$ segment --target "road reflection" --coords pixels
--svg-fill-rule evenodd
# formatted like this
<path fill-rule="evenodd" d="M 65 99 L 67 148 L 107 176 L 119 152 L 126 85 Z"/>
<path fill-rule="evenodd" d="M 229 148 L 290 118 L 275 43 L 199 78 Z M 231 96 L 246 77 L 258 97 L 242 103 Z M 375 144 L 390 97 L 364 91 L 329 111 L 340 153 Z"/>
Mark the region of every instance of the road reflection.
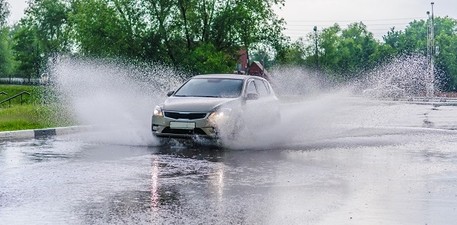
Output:
<path fill-rule="evenodd" d="M 219 149 L 171 148 L 156 148 L 151 158 L 150 201 L 151 215 L 151 219 L 155 221 L 160 221 L 168 217 L 179 218 L 178 214 L 185 218 L 191 218 L 202 214 L 202 210 L 217 214 L 221 214 L 224 207 L 223 201 L 224 191 L 224 172 L 226 167 L 223 162 L 225 152 Z M 209 201 L 210 203 L 206 205 L 199 205 L 198 201 L 204 203 Z M 172 161 L 179 161 L 177 163 Z"/>
<path fill-rule="evenodd" d="M 109 190 L 111 187 L 92 187 L 92 194 L 96 197 L 80 201 L 77 208 L 84 224 L 142 224 L 146 223 L 159 224 L 169 224 L 169 221 L 186 221 L 200 217 L 210 211 L 217 214 L 224 208 L 224 172 L 225 168 L 223 151 L 209 149 L 201 150 L 189 148 L 181 149 L 159 148 L 144 148 L 142 152 L 148 154 L 141 154 L 139 149 L 133 149 L 134 159 L 120 158 L 123 154 L 116 156 L 108 156 L 95 163 L 106 163 L 105 159 L 112 160 L 131 160 L 141 170 L 129 172 L 129 177 L 121 180 L 119 174 L 106 174 L 118 181 L 117 191 L 99 191 L 104 189 Z M 118 148 L 114 147 L 110 152 L 116 152 Z M 96 153 L 96 159 L 100 160 L 100 155 Z M 119 170 L 123 169 L 120 164 Z M 127 147 L 124 151 L 128 151 Z"/>
<path fill-rule="evenodd" d="M 153 157 L 152 162 L 151 181 L 151 207 L 155 213 L 156 212 L 159 210 L 159 202 L 160 198 L 158 190 L 159 190 L 158 184 L 159 174 L 159 162 L 157 158 L 158 157 Z"/>

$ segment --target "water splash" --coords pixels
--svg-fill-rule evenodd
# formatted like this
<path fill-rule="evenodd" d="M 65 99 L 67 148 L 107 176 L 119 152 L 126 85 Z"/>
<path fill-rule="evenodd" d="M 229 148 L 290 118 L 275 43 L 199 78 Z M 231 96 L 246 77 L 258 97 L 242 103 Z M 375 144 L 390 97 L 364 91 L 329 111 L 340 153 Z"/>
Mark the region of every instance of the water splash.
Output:
<path fill-rule="evenodd" d="M 374 98 L 381 98 L 410 99 L 416 97 L 433 97 L 435 82 L 435 78 L 430 76 L 429 65 L 426 57 L 422 55 L 410 55 L 395 58 L 388 63 L 381 66 L 366 74 L 363 80 L 358 81 L 363 95 Z"/>
<path fill-rule="evenodd" d="M 81 59 L 82 58 L 61 57 L 52 65 L 50 74 L 53 82 L 52 86 L 59 99 L 67 109 L 75 118 L 78 124 L 96 127 L 100 131 L 96 134 L 91 134 L 91 140 L 116 144 L 145 145 L 157 144 L 157 140 L 152 137 L 150 129 L 150 119 L 154 106 L 164 100 L 167 91 L 177 87 L 183 82 L 185 75 L 165 66 L 150 64 L 142 64 L 134 65 L 117 60 Z"/>
<path fill-rule="evenodd" d="M 342 85 L 337 85 L 323 78 L 323 74 L 296 68 L 277 68 L 272 71 L 272 83 L 281 100 L 281 120 L 276 123 L 268 123 L 258 129 L 241 131 L 235 140 L 223 140 L 228 148 L 273 148 L 296 143 L 304 143 L 347 136 L 356 133 L 358 135 L 366 133 L 363 129 L 379 128 L 389 126 L 421 126 L 422 122 L 421 116 L 412 117 L 408 114 L 413 110 L 418 110 L 412 105 L 406 107 L 378 101 L 370 98 L 386 98 L 385 93 L 399 93 L 404 97 L 423 95 L 426 85 L 427 68 L 423 57 L 411 56 L 397 59 L 366 74 L 363 79 Z M 151 115 L 154 106 L 163 102 L 167 91 L 176 89 L 188 76 L 165 66 L 150 64 L 134 64 L 117 60 L 80 59 L 61 57 L 52 66 L 51 74 L 55 91 L 59 98 L 73 115 L 79 124 L 95 126 L 100 129 L 98 133 L 85 136 L 91 140 L 114 144 L 137 145 L 157 145 L 158 141 L 151 135 L 150 126 Z M 264 108 L 270 106 L 261 106 L 253 111 L 261 119 Z"/>
<path fill-rule="evenodd" d="M 328 92 L 334 84 L 328 80 L 326 75 L 324 74 L 309 70 L 301 68 L 293 67 L 277 67 L 272 70 L 271 75 L 271 82 L 274 87 L 276 94 L 282 96 L 313 96 L 318 95 L 324 92 Z"/>
<path fill-rule="evenodd" d="M 343 84 L 337 84 L 325 79 L 326 74 L 295 68 L 277 68 L 272 71 L 271 80 L 281 100 L 281 122 L 274 125 L 270 123 L 266 126 L 249 133 L 243 133 L 240 138 L 228 145 L 233 148 L 264 148 L 286 146 L 297 144 L 309 143 L 321 140 L 331 140 L 343 137 L 361 137 L 374 134 L 378 131 L 382 134 L 395 132 L 406 127 L 422 128 L 424 117 L 420 112 L 426 113 L 427 107 L 392 101 L 402 99 L 409 100 L 415 97 L 424 97 L 427 91 L 429 73 L 426 58 L 420 55 L 399 57 L 371 71 L 359 76 L 358 80 L 353 80 Z M 264 108 L 259 108 L 256 113 L 261 119 Z"/>

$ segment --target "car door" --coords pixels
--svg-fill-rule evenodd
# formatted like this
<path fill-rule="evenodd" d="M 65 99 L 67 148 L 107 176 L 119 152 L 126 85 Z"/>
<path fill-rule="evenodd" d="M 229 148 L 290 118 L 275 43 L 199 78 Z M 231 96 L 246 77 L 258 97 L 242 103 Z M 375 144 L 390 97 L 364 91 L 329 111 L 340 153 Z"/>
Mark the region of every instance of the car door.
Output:
<path fill-rule="evenodd" d="M 263 124 L 271 124 L 280 118 L 277 118 L 279 113 L 279 107 L 277 99 L 270 88 L 269 84 L 265 80 L 261 79 L 256 79 L 254 80 L 256 88 L 259 94 L 259 101 L 257 102 L 261 111 L 263 122 Z"/>
<path fill-rule="evenodd" d="M 262 80 L 253 78 L 248 81 L 246 89 L 245 98 L 245 103 L 244 118 L 245 122 L 249 127 L 254 129 L 259 128 L 266 126 L 268 122 L 266 118 L 271 119 L 271 114 L 269 108 L 269 101 L 271 101 L 269 97 L 269 91 L 265 85 L 264 85 Z"/>

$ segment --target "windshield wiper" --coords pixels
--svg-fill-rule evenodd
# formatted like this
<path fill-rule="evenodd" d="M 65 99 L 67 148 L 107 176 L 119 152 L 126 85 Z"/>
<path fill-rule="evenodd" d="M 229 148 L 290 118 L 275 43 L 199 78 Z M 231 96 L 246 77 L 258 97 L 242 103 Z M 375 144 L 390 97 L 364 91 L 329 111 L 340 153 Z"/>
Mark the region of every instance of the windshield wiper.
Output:
<path fill-rule="evenodd" d="M 176 97 L 201 97 L 214 98 L 218 98 L 221 96 L 207 95 L 173 95 Z"/>
<path fill-rule="evenodd" d="M 211 95 L 212 96 L 208 95 L 206 96 L 194 96 L 197 97 L 201 97 L 214 98 L 218 98 L 221 96 L 217 96 Z"/>

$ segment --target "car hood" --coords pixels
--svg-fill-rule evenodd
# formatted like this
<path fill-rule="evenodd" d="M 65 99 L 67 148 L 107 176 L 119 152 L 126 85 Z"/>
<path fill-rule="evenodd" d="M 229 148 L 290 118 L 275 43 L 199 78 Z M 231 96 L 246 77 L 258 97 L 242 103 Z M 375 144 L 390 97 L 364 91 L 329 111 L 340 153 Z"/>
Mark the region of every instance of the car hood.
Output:
<path fill-rule="evenodd" d="M 194 112 L 208 112 L 212 111 L 216 108 L 224 104 L 228 104 L 233 103 L 239 100 L 238 98 L 216 98 L 194 97 L 170 97 L 163 103 L 163 111 L 171 111 Z"/>

